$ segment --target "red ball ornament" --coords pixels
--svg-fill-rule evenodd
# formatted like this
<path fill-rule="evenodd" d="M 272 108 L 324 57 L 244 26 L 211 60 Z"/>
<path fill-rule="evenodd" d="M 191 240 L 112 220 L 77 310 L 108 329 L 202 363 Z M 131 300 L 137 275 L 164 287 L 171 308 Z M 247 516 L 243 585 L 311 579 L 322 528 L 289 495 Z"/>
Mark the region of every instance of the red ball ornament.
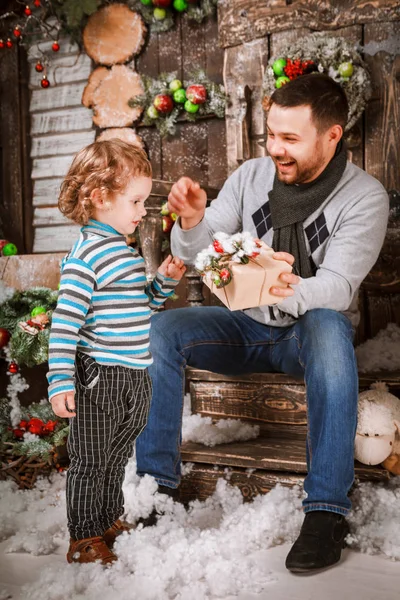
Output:
<path fill-rule="evenodd" d="M 22 33 L 19 27 L 18 26 L 14 28 L 13 33 L 13 34 L 16 38 L 20 38 L 22 34 Z"/>
<path fill-rule="evenodd" d="M 171 97 L 172 96 L 170 96 L 166 94 L 158 94 L 154 99 L 153 104 L 159 113 L 164 114 L 168 114 L 173 111 L 174 105 L 173 101 Z"/>
<path fill-rule="evenodd" d="M 189 86 L 186 90 L 186 96 L 190 102 L 196 105 L 203 104 L 207 101 L 207 92 L 205 86 L 198 84 Z"/>
<path fill-rule="evenodd" d="M 51 85 L 50 84 L 49 80 L 48 80 L 46 75 L 44 75 L 41 81 L 41 87 L 46 89 L 47 88 Z"/>
<path fill-rule="evenodd" d="M 19 369 L 18 364 L 14 362 L 11 362 L 8 367 L 8 372 L 12 374 L 14 374 L 18 373 Z"/>
<path fill-rule="evenodd" d="M 43 72 L 44 68 L 43 64 L 39 61 L 38 61 L 35 66 L 35 70 L 38 72 Z"/>
<path fill-rule="evenodd" d="M 10 338 L 10 334 L 7 329 L 1 328 L 0 329 L 0 348 L 4 348 L 8 343 Z"/>
<path fill-rule="evenodd" d="M 44 423 L 41 419 L 35 418 L 31 418 L 29 422 L 28 423 L 28 431 L 33 434 L 39 435 L 42 434 L 44 427 Z"/>
<path fill-rule="evenodd" d="M 24 420 L 21 420 L 19 424 L 19 428 L 24 430 L 26 429 L 28 425 L 28 421 Z"/>
<path fill-rule="evenodd" d="M 52 49 L 54 52 L 58 52 L 60 48 L 60 46 L 58 42 L 54 42 L 52 45 Z"/>
<path fill-rule="evenodd" d="M 36 8 L 39 8 L 41 5 L 41 1 L 39 0 L 34 0 L 34 3 L 33 3 Z"/>
<path fill-rule="evenodd" d="M 9 38 L 8 38 L 5 45 L 6 45 L 7 48 L 10 49 L 13 47 L 13 43 L 11 39 Z"/>
<path fill-rule="evenodd" d="M 0 39 L 0 49 L 4 49 L 5 48 L 5 44 L 4 40 Z"/>
<path fill-rule="evenodd" d="M 29 16 L 33 13 L 32 12 L 30 8 L 27 4 L 24 10 L 24 14 L 27 16 Z"/>

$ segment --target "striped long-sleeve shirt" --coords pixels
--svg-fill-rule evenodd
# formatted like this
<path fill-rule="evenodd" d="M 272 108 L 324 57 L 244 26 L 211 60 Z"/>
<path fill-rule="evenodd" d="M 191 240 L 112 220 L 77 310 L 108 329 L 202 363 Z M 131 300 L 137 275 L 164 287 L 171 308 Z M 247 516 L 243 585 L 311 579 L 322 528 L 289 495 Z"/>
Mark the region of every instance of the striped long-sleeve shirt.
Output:
<path fill-rule="evenodd" d="M 75 390 L 75 357 L 77 350 L 89 355 L 102 365 L 119 365 L 142 370 L 153 362 L 149 347 L 150 316 L 153 309 L 158 309 L 171 294 L 179 281 L 162 276 L 159 272 L 151 283 L 147 283 L 144 261 L 137 251 L 127 246 L 125 238 L 111 227 L 91 219 L 88 225 L 82 228 L 80 237 L 63 262 L 58 301 L 52 319 L 49 347 L 49 367 L 48 378 L 50 399 L 57 394 Z"/>

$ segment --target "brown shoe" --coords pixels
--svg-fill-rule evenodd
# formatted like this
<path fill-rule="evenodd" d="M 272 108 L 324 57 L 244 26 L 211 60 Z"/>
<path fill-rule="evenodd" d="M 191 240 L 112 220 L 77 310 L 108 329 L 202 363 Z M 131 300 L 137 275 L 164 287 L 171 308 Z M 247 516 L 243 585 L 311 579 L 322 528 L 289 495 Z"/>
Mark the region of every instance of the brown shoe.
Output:
<path fill-rule="evenodd" d="M 89 563 L 99 561 L 104 565 L 109 564 L 117 560 L 117 556 L 110 550 L 102 536 L 97 536 L 78 540 L 70 539 L 70 544 L 67 556 L 67 561 L 70 563 Z"/>
<path fill-rule="evenodd" d="M 132 525 L 124 521 L 117 519 L 111 526 L 109 529 L 107 529 L 103 535 L 103 538 L 110 550 L 113 546 L 117 537 L 125 531 L 129 532 L 133 529 L 135 529 L 135 525 Z"/>

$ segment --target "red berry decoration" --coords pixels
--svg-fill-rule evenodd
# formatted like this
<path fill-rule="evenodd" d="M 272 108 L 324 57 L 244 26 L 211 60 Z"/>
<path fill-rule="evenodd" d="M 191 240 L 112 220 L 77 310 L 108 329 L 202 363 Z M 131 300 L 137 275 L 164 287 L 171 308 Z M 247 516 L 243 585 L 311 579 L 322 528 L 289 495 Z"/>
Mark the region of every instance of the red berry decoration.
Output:
<path fill-rule="evenodd" d="M 33 3 L 36 8 L 39 8 L 41 5 L 41 1 L 39 0 L 34 0 L 34 3 Z"/>
<path fill-rule="evenodd" d="M 29 422 L 28 423 L 28 431 L 33 434 L 40 435 L 43 431 L 44 426 L 44 422 L 40 419 L 36 418 L 31 418 Z"/>
<path fill-rule="evenodd" d="M 52 49 L 54 52 L 58 52 L 60 48 L 60 46 L 58 42 L 57 41 L 52 44 Z"/>
<path fill-rule="evenodd" d="M 28 426 L 28 421 L 24 420 L 21 420 L 18 427 L 25 430 Z"/>
<path fill-rule="evenodd" d="M 16 38 L 20 38 L 22 34 L 22 33 L 19 27 L 18 26 L 14 28 L 13 33 L 13 34 Z"/>
<path fill-rule="evenodd" d="M 13 47 L 13 43 L 11 39 L 9 38 L 8 38 L 5 45 L 6 45 L 7 48 L 10 49 Z"/>
<path fill-rule="evenodd" d="M 24 10 L 24 14 L 27 16 L 29 16 L 33 13 L 32 12 L 30 8 L 27 4 Z"/>
<path fill-rule="evenodd" d="M 9 364 L 8 371 L 9 373 L 14 374 L 18 373 L 19 369 L 19 368 L 17 364 L 18 363 L 12 362 Z"/>
<path fill-rule="evenodd" d="M 0 39 L 0 49 L 4 49 L 5 48 L 5 44 L 4 40 Z"/>
<path fill-rule="evenodd" d="M 16 428 L 18 429 L 14 429 L 13 432 L 14 437 L 18 439 L 22 439 L 24 435 L 25 431 L 22 430 L 22 429 Z"/>
<path fill-rule="evenodd" d="M 226 268 L 222 268 L 224 269 L 221 269 L 220 274 L 221 281 L 226 285 L 227 284 L 231 281 L 232 277 L 232 273 L 231 273 L 230 269 Z"/>
<path fill-rule="evenodd" d="M 43 72 L 44 68 L 43 64 L 39 61 L 38 61 L 35 66 L 35 70 L 38 72 Z"/>
<path fill-rule="evenodd" d="M 159 113 L 164 114 L 168 114 L 173 111 L 174 105 L 173 101 L 171 97 L 172 96 L 170 96 L 166 94 L 158 94 L 154 99 L 153 104 Z"/>
<path fill-rule="evenodd" d="M 48 80 L 46 75 L 44 75 L 41 81 L 41 87 L 46 89 L 47 88 L 51 85 L 50 84 L 49 80 Z"/>
<path fill-rule="evenodd" d="M 205 86 L 198 84 L 189 86 L 186 90 L 186 96 L 189 101 L 196 105 L 203 104 L 207 101 L 207 92 Z"/>
<path fill-rule="evenodd" d="M 171 5 L 172 1 L 173 0 L 153 0 L 153 5 L 160 8 L 167 8 Z"/>
<path fill-rule="evenodd" d="M 10 338 L 10 334 L 7 329 L 1 328 L 0 329 L 0 348 L 1 348 L 5 347 L 8 343 Z"/>
<path fill-rule="evenodd" d="M 221 244 L 218 240 L 214 240 L 213 245 L 215 251 L 219 253 L 224 253 L 224 250 Z"/>

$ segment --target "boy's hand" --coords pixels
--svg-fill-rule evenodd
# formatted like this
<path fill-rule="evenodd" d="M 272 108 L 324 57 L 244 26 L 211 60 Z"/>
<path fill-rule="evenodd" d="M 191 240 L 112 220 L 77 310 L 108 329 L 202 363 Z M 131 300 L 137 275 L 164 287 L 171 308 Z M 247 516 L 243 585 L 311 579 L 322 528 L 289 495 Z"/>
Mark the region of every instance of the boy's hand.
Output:
<path fill-rule="evenodd" d="M 186 270 L 186 268 L 182 260 L 178 257 L 173 258 L 170 254 L 163 262 L 158 269 L 161 274 L 165 276 L 176 280 L 180 280 L 184 274 Z"/>
<path fill-rule="evenodd" d="M 75 402 L 74 398 L 75 394 L 74 392 L 65 392 L 56 395 L 52 397 L 51 402 L 52 408 L 54 413 L 58 416 L 64 418 L 76 417 L 75 406 Z"/>

